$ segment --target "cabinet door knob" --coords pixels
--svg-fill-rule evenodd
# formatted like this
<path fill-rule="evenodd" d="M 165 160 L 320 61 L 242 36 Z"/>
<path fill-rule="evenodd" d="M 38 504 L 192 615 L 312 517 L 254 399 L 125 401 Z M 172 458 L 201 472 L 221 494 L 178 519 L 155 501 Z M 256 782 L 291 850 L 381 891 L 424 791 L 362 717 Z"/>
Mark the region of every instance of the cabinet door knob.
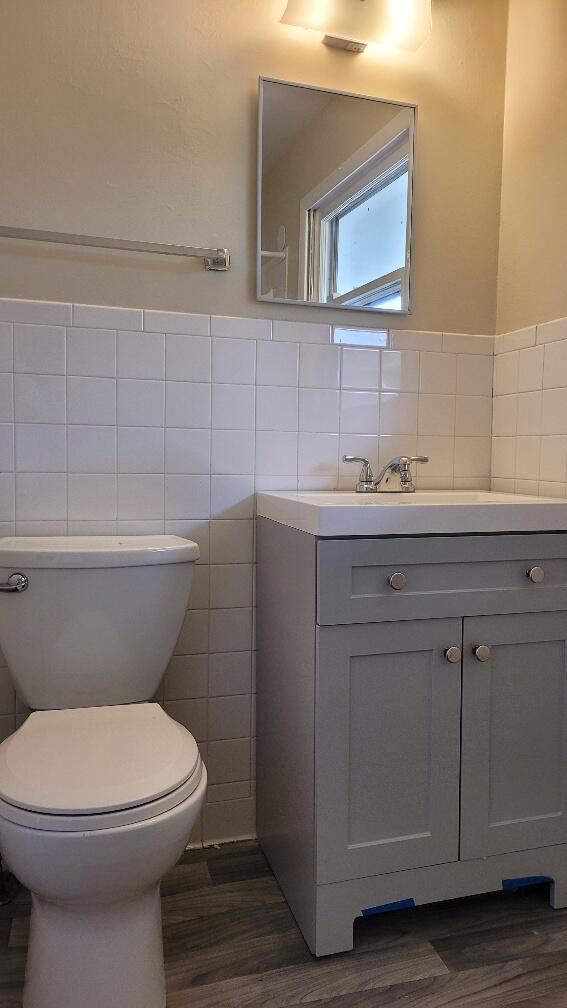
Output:
<path fill-rule="evenodd" d="M 397 591 L 402 590 L 406 586 L 407 582 L 407 576 L 402 572 L 394 572 L 389 576 L 388 581 L 391 588 Z"/>
<path fill-rule="evenodd" d="M 537 565 L 532 567 L 526 572 L 529 579 L 534 583 L 538 584 L 543 582 L 545 578 L 545 572 L 543 567 Z"/>
<path fill-rule="evenodd" d="M 445 650 L 444 654 L 447 661 L 451 663 L 457 663 L 461 661 L 462 654 L 461 649 L 457 646 L 451 646 Z"/>
<path fill-rule="evenodd" d="M 491 650 L 489 646 L 485 645 L 474 646 L 473 651 L 478 661 L 485 662 L 489 660 L 491 655 Z"/>

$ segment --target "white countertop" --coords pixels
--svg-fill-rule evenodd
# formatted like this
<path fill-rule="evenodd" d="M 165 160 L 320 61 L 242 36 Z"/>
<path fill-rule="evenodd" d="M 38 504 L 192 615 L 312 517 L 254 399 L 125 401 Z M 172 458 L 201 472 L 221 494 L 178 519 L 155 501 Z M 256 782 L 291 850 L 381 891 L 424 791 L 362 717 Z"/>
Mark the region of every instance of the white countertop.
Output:
<path fill-rule="evenodd" d="M 520 532 L 567 531 L 567 500 L 478 491 L 448 491 L 418 491 L 412 494 L 394 493 L 360 494 L 352 492 L 263 492 L 257 493 L 257 515 L 320 537 Z"/>

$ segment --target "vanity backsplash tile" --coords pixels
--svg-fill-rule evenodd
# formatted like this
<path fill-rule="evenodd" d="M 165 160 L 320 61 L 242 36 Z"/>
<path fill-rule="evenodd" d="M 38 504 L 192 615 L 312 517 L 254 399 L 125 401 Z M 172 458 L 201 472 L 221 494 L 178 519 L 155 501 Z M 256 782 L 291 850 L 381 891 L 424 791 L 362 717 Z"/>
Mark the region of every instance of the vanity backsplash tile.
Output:
<path fill-rule="evenodd" d="M 496 337 L 495 344 L 493 417 L 492 486 L 496 490 L 529 493 L 564 498 L 567 494 L 567 319 L 559 319 Z"/>

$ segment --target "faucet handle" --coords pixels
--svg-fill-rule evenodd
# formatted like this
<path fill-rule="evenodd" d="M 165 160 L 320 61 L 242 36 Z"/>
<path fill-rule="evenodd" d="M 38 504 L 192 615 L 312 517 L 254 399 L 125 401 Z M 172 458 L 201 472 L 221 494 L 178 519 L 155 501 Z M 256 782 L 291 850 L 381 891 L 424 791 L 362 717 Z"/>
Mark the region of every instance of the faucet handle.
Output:
<path fill-rule="evenodd" d="M 375 492 L 377 488 L 375 482 L 373 472 L 369 460 L 363 457 L 347 455 L 344 455 L 342 460 L 346 463 L 358 463 L 362 466 L 357 485 L 357 492 Z"/>
<path fill-rule="evenodd" d="M 412 463 L 417 463 L 424 464 L 429 462 L 429 458 L 425 456 L 402 456 L 397 461 L 396 471 L 399 473 L 400 477 L 402 491 L 409 492 L 413 492 L 415 488 L 413 481 L 411 470 Z"/>

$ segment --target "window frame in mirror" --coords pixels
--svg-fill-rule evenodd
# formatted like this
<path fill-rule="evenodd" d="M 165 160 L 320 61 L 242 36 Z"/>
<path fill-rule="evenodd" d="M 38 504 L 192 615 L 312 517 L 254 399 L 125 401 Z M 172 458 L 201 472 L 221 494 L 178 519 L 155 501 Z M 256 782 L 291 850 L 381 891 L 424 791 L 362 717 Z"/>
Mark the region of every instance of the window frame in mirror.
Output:
<path fill-rule="evenodd" d="M 260 75 L 259 80 L 257 166 L 257 241 L 256 264 L 256 297 L 259 302 L 299 306 L 401 316 L 412 315 L 411 290 L 411 273 L 413 236 L 415 159 L 418 108 L 416 104 L 290 81 Z M 352 300 L 359 303 L 347 303 L 339 296 L 327 301 L 272 296 L 262 293 L 262 259 L 263 255 L 262 244 L 263 136 L 264 87 L 270 84 L 276 84 L 395 106 L 401 110 L 408 109 L 413 113 L 413 119 L 407 129 L 407 162 L 408 186 L 406 228 L 406 262 L 404 267 L 387 277 L 382 277 L 384 298 L 398 290 L 402 301 L 402 308 L 386 308 L 370 306 L 365 302 L 371 292 L 376 291 L 376 282 L 367 284 L 355 291 L 348 292 Z M 303 273 L 308 274 L 305 262 L 305 242 L 300 241 L 299 255 Z M 306 219 L 304 206 L 312 194 L 307 194 L 300 202 L 302 222 Z M 328 289 L 331 279 L 328 275 L 317 281 L 320 291 L 324 284 Z M 286 252 L 276 253 L 281 256 L 286 272 L 288 267 Z M 332 252 L 331 263 L 336 262 L 336 247 Z M 321 244 L 319 239 L 315 244 L 318 257 Z M 313 271 L 309 282 L 313 286 Z M 354 153 L 353 157 L 359 155 L 360 151 Z"/>

